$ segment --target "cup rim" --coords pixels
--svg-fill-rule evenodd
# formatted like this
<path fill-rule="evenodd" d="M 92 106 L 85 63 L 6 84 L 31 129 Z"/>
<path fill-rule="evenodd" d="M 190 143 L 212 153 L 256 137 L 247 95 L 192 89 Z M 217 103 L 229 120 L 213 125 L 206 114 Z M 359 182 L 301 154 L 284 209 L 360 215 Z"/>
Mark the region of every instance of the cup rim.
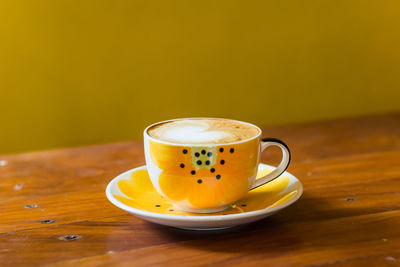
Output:
<path fill-rule="evenodd" d="M 144 136 L 149 139 L 153 141 L 165 144 L 177 146 L 203 147 L 212 147 L 216 146 L 233 145 L 247 142 L 261 137 L 262 133 L 262 132 L 261 128 L 253 124 L 247 122 L 231 119 L 224 118 L 206 117 L 190 117 L 188 118 L 179 118 L 166 120 L 154 123 L 146 127 L 144 131 Z M 255 136 L 248 139 L 243 140 L 239 141 L 226 143 L 206 144 L 200 144 L 180 143 L 176 143 L 168 141 L 157 139 L 153 137 L 148 134 L 148 130 L 152 127 L 163 123 L 182 120 L 187 120 L 190 119 L 211 119 L 224 120 L 236 122 L 244 124 L 246 124 L 255 128 L 258 130 L 258 134 Z"/>

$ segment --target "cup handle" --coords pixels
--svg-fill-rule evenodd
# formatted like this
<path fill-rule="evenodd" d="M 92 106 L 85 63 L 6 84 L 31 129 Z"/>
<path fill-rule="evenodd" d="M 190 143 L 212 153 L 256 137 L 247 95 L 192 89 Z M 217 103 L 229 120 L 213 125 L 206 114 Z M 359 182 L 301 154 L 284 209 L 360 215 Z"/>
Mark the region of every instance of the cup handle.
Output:
<path fill-rule="evenodd" d="M 277 178 L 286 170 L 289 165 L 291 157 L 291 155 L 290 151 L 288 147 L 283 141 L 273 138 L 263 138 L 261 144 L 261 152 L 263 151 L 268 147 L 274 145 L 279 147 L 282 151 L 282 159 L 280 163 L 277 168 L 270 173 L 260 178 L 256 179 L 255 183 L 254 184 L 250 190 L 254 189 Z"/>

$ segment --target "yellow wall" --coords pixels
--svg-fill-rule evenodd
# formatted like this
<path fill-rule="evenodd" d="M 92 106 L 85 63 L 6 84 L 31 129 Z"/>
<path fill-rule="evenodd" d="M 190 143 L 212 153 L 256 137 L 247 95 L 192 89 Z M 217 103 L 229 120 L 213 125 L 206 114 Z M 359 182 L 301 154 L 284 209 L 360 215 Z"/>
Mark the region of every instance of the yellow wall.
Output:
<path fill-rule="evenodd" d="M 2 0 L 0 4 L 0 154 L 128 139 L 141 139 L 142 129 L 152 122 L 176 117 L 199 116 L 229 117 L 261 124 L 278 124 L 390 111 L 400 109 L 400 1 L 342 0 L 304 1 L 291 0 L 283 1 L 144 1 L 24 0 Z"/>

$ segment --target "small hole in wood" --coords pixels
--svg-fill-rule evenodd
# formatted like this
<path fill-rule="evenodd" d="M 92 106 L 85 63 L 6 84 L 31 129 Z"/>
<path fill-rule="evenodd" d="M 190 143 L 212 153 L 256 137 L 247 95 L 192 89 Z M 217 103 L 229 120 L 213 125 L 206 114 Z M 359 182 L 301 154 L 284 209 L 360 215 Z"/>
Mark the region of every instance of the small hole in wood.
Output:
<path fill-rule="evenodd" d="M 24 207 L 28 209 L 32 208 L 36 208 L 40 206 L 36 204 L 31 204 L 29 205 L 25 205 Z"/>
<path fill-rule="evenodd" d="M 58 238 L 59 240 L 68 241 L 74 241 L 78 239 L 82 238 L 82 236 L 78 235 L 71 234 L 69 235 L 62 236 Z"/>
<path fill-rule="evenodd" d="M 53 223 L 56 221 L 54 220 L 44 220 L 40 222 L 43 224 L 48 224 Z"/>

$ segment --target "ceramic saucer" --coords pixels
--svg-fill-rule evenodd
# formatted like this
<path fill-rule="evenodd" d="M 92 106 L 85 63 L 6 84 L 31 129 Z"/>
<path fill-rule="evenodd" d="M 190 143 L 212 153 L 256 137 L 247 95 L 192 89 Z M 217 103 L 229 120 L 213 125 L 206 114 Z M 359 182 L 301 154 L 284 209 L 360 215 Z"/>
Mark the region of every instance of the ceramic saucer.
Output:
<path fill-rule="evenodd" d="M 227 210 L 216 213 L 206 214 L 199 214 L 181 211 L 175 208 L 171 202 L 157 193 L 151 182 L 145 165 L 137 168 L 127 171 L 114 178 L 108 185 L 106 191 L 107 198 L 116 206 L 136 216 L 148 221 L 155 223 L 179 228 L 195 230 L 211 230 L 227 228 L 244 224 L 256 221 L 272 215 L 297 201 L 304 191 L 301 183 L 295 176 L 285 171 L 281 176 L 274 180 L 249 192 L 248 195 L 234 204 Z M 258 174 L 260 176 L 272 171 L 274 167 L 260 163 Z"/>

